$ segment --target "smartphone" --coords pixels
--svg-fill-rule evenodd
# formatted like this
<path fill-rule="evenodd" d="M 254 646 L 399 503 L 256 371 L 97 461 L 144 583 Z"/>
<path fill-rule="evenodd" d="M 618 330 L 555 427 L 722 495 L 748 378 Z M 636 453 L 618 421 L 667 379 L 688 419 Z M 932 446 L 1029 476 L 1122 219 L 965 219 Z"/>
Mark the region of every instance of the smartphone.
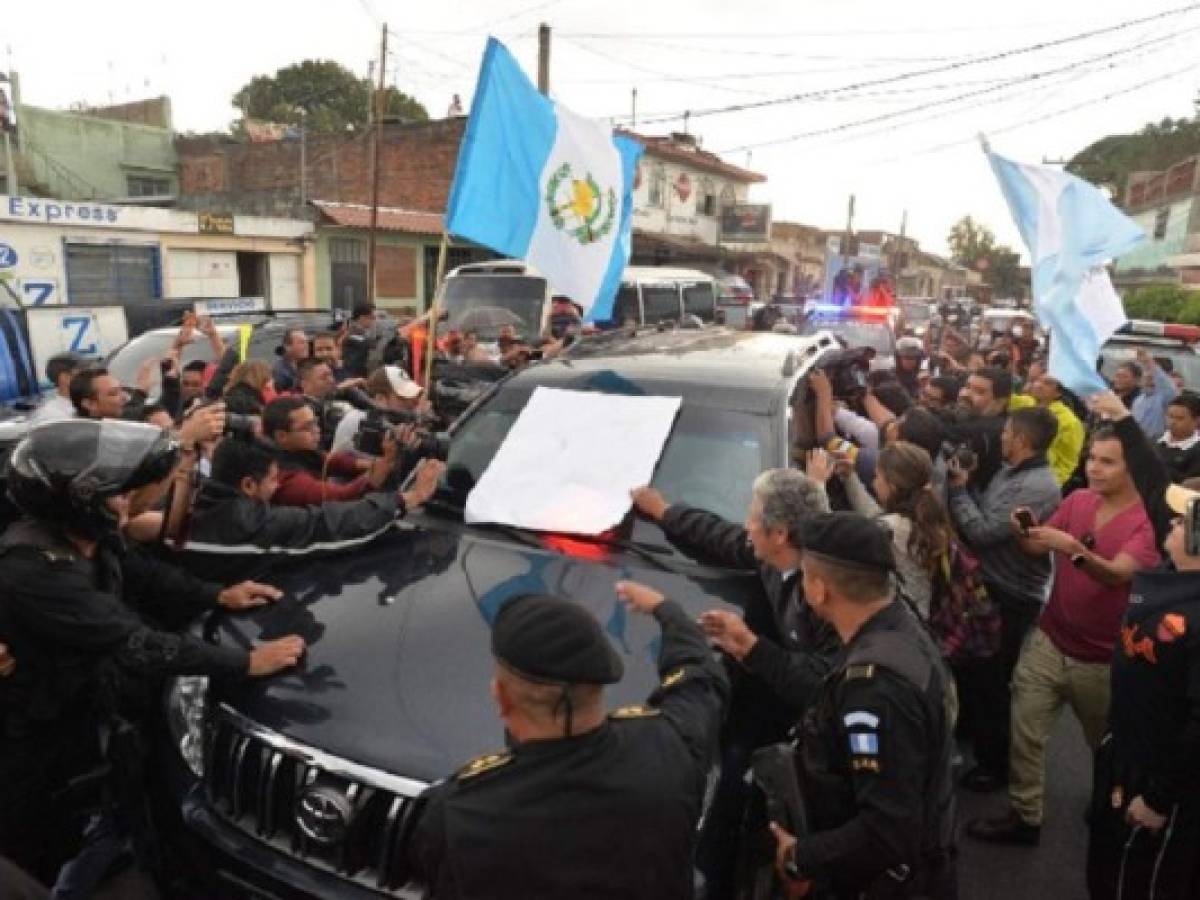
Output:
<path fill-rule="evenodd" d="M 1194 499 L 1189 501 L 1184 519 L 1185 550 L 1188 555 L 1195 556 L 1200 555 L 1200 502 Z"/>
<path fill-rule="evenodd" d="M 1026 508 L 1020 508 L 1015 511 L 1015 516 L 1018 524 L 1021 530 L 1024 534 L 1028 534 L 1029 530 L 1035 525 L 1035 520 L 1031 511 Z"/>

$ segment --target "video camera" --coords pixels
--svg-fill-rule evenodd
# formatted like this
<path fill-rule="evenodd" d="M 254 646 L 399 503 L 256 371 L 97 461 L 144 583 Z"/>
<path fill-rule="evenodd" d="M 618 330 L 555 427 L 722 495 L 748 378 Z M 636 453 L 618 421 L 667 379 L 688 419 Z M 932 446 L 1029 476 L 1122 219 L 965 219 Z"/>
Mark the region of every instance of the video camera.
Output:
<path fill-rule="evenodd" d="M 258 417 L 239 413 L 230 412 L 226 409 L 223 436 L 250 441 L 257 440 L 258 432 Z M 200 409 L 208 407 L 224 401 L 218 398 L 196 403 L 192 406 L 187 414 L 189 416 Z"/>
<path fill-rule="evenodd" d="M 855 401 L 865 393 L 868 386 L 867 376 L 870 370 L 870 360 L 875 354 L 870 348 L 862 347 L 829 351 L 823 355 L 816 365 L 824 372 L 830 381 L 834 398 L 848 402 Z"/>
<path fill-rule="evenodd" d="M 446 460 L 449 449 L 449 439 L 447 435 L 432 432 L 427 429 L 436 425 L 436 418 L 428 414 L 382 409 L 373 406 L 367 413 L 353 439 L 353 445 L 356 451 L 365 455 L 378 457 L 383 455 L 385 438 L 389 432 L 394 432 L 398 425 L 414 424 L 423 429 L 419 434 L 419 442 L 413 451 L 418 457 Z"/>

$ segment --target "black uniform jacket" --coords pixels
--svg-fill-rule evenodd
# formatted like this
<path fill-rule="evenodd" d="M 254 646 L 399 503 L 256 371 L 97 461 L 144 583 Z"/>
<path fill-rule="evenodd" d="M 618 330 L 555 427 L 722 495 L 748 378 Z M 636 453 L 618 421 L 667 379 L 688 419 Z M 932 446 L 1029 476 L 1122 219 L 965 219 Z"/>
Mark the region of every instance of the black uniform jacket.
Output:
<path fill-rule="evenodd" d="M 1200 573 L 1159 570 L 1135 574 L 1130 600 L 1113 660 L 1111 720 L 1115 777 L 1128 799 L 1140 794 L 1153 809 L 1166 815 L 1181 800 L 1200 801 L 1200 656 Z"/>
<path fill-rule="evenodd" d="M 812 805 L 813 833 L 800 839 L 794 855 L 802 874 L 829 877 L 840 896 L 866 886 L 890 868 L 918 869 L 922 862 L 951 848 L 954 811 L 951 775 L 952 725 L 945 701 L 946 675 L 935 647 L 914 615 L 900 602 L 893 602 L 867 621 L 848 644 L 807 715 L 802 730 L 803 788 Z M 859 658 L 882 659 L 891 654 L 898 664 L 854 662 Z M 892 653 L 871 653 L 887 642 Z"/>
<path fill-rule="evenodd" d="M 760 638 L 741 664 L 729 666 L 736 696 L 731 705 L 731 721 L 778 719 L 789 727 L 811 700 L 841 646 L 837 633 L 814 615 L 802 598 L 799 572 L 786 575 L 757 561 L 744 528 L 710 512 L 676 503 L 669 508 L 661 525 L 668 539 L 689 556 L 702 561 L 731 568 L 758 570 L 764 593 L 744 609 L 745 625 Z"/>
<path fill-rule="evenodd" d="M 376 492 L 354 501 L 331 502 L 301 507 L 271 505 L 244 495 L 239 490 L 211 479 L 204 482 L 195 503 L 180 559 L 191 572 L 228 584 L 263 576 L 273 563 L 293 557 L 341 551 L 360 547 L 391 528 L 404 513 L 403 503 L 396 492 Z"/>
<path fill-rule="evenodd" d="M 201 581 L 138 550 L 114 544 L 102 544 L 93 560 L 85 558 L 61 534 L 34 520 L 22 519 L 0 536 L 0 636 L 18 662 L 14 674 L 4 680 L 0 701 L 5 727 L 25 734 L 74 711 L 82 698 L 89 698 L 102 670 L 114 665 L 122 676 L 135 679 L 182 674 L 221 676 L 246 674 L 249 661 L 248 649 L 213 645 L 185 633 L 174 633 L 201 613 L 217 608 L 218 585 Z"/>
<path fill-rule="evenodd" d="M 479 758 L 426 793 L 423 812 L 411 845 L 414 865 L 436 898 L 480 898 L 534 900 L 601 898 L 681 900 L 692 896 L 692 853 L 707 775 L 714 759 L 718 727 L 729 686 L 699 629 L 679 605 L 667 600 L 654 613 L 663 630 L 659 664 L 663 680 L 646 705 L 616 711 L 597 729 L 577 737 L 522 743 L 512 750 Z"/>

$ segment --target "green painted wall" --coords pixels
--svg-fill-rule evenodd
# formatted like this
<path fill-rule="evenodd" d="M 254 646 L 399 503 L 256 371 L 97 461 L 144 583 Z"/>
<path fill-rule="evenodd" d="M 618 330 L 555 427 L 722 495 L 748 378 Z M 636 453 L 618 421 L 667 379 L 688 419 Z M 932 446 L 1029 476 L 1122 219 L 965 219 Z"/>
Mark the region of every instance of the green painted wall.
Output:
<path fill-rule="evenodd" d="M 418 313 L 426 308 L 427 298 L 423 296 L 425 279 L 425 247 L 437 246 L 438 238 L 382 232 L 378 235 L 379 246 L 402 246 L 416 249 L 416 297 L 391 297 L 381 294 L 376 301 L 381 308 L 396 309 L 407 307 Z M 330 255 L 330 239 L 353 239 L 361 242 L 365 256 L 368 237 L 365 231 L 340 228 L 319 228 L 317 232 L 316 248 L 316 294 L 318 307 L 328 309 L 331 305 L 332 283 Z"/>
<path fill-rule="evenodd" d="M 22 105 L 17 106 L 20 134 L 19 177 L 41 194 L 64 199 L 91 199 L 114 200 L 129 197 L 128 175 L 169 179 L 172 194 L 178 191 L 177 160 L 172 129 L 103 119 L 72 113 Z M 23 182 L 22 193 L 30 193 Z"/>

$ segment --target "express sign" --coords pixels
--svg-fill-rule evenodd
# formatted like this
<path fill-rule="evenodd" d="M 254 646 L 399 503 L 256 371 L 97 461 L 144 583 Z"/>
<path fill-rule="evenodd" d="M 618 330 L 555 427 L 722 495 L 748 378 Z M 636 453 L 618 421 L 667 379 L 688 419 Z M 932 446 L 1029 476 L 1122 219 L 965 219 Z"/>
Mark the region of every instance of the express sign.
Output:
<path fill-rule="evenodd" d="M 14 196 L 9 196 L 7 207 L 8 218 L 24 221 L 100 224 L 112 225 L 119 221 L 123 210 L 119 207 L 101 204 L 75 203 Z"/>

